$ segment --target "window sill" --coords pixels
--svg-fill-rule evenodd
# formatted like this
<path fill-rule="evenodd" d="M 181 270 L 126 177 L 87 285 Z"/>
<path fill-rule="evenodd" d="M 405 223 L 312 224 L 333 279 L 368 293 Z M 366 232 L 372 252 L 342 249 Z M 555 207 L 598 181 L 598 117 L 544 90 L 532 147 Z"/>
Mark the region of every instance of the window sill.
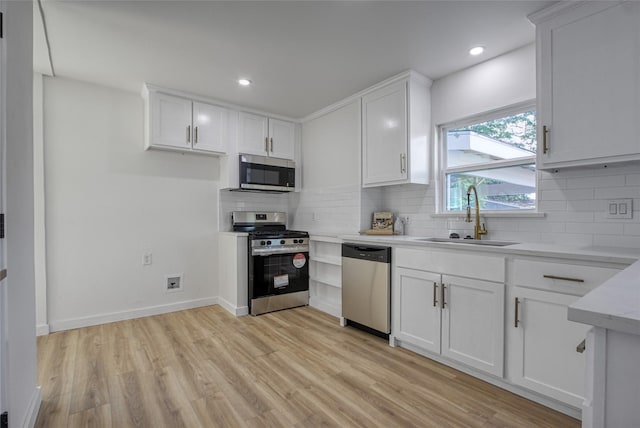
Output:
<path fill-rule="evenodd" d="M 489 211 L 484 211 L 480 210 L 480 216 L 486 218 L 544 218 L 547 214 L 543 212 L 511 212 Z M 466 217 L 466 212 L 459 212 L 433 213 L 429 217 L 436 218 L 462 218 Z M 475 211 L 471 213 L 475 216 Z"/>

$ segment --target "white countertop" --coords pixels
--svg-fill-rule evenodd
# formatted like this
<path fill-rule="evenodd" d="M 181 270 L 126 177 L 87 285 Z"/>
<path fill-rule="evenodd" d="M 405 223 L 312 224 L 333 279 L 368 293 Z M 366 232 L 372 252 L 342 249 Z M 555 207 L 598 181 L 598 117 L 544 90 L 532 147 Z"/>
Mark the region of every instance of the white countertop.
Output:
<path fill-rule="evenodd" d="M 368 242 L 394 246 L 409 246 L 432 247 L 443 249 L 448 249 L 472 251 L 480 253 L 490 253 L 557 258 L 608 263 L 633 264 L 640 258 L 640 248 L 636 249 L 613 247 L 602 247 L 586 246 L 580 247 L 559 245 L 555 244 L 523 243 L 505 246 L 495 246 L 472 244 L 461 241 L 461 243 L 420 241 L 421 237 L 404 235 L 389 236 L 385 235 L 338 235 L 343 241 Z"/>
<path fill-rule="evenodd" d="M 568 308 L 568 319 L 573 321 L 627 333 L 640 335 L 640 260 L 632 265 L 587 294 Z"/>

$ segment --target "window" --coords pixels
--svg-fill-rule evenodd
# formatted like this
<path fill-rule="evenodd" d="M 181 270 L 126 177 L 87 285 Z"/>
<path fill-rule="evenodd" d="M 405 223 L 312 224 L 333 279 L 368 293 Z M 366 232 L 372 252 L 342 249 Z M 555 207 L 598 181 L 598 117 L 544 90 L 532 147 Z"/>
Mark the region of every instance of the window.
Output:
<path fill-rule="evenodd" d="M 441 127 L 442 150 L 443 206 L 446 213 L 466 210 L 468 203 L 467 190 L 471 184 L 476 186 L 480 208 L 489 211 L 515 211 L 536 209 L 536 170 L 535 165 L 536 145 L 536 113 L 532 105 L 516 110 L 504 110 L 480 119 L 465 121 Z"/>

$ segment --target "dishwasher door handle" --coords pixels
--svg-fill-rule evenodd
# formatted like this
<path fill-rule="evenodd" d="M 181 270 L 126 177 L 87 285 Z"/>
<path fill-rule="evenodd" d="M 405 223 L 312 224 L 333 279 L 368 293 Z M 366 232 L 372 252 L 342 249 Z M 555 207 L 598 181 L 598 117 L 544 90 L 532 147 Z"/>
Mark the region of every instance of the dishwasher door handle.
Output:
<path fill-rule="evenodd" d="M 356 251 L 365 252 L 373 252 L 380 251 L 380 249 L 378 248 L 367 247 L 363 247 L 357 246 L 358 247 L 353 247 Z"/>

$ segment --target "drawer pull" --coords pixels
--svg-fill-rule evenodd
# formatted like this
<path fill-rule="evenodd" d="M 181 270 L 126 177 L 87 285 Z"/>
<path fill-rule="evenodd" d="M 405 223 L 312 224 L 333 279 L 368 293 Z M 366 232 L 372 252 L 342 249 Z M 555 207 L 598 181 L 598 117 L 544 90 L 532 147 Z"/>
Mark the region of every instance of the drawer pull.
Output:
<path fill-rule="evenodd" d="M 514 316 L 515 321 L 514 324 L 515 328 L 518 328 L 519 318 L 519 304 L 520 302 L 518 298 L 516 296 L 515 301 L 515 318 Z"/>
<path fill-rule="evenodd" d="M 544 278 L 561 280 L 575 282 L 584 283 L 584 280 L 582 279 L 567 277 L 558 276 L 552 275 L 545 275 L 547 274 L 543 275 Z"/>
<path fill-rule="evenodd" d="M 577 346 L 576 348 L 576 352 L 580 353 L 584 353 L 584 352 L 586 348 L 586 340 L 582 340 Z"/>

